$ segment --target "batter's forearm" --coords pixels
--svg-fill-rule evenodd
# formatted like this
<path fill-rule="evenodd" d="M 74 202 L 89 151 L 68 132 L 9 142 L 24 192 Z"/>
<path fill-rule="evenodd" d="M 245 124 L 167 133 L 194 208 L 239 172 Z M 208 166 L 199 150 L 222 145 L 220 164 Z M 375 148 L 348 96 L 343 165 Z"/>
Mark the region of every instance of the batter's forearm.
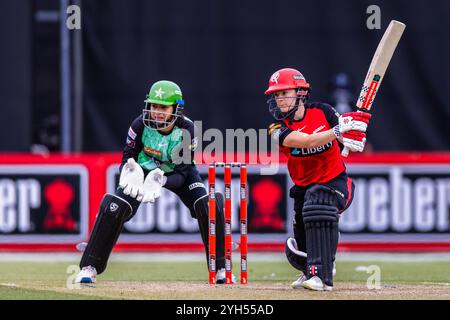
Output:
<path fill-rule="evenodd" d="M 283 141 L 283 146 L 297 148 L 310 148 L 319 147 L 324 145 L 336 139 L 336 136 L 333 129 L 331 129 L 326 131 L 317 133 L 309 134 L 294 131 L 289 134 Z"/>

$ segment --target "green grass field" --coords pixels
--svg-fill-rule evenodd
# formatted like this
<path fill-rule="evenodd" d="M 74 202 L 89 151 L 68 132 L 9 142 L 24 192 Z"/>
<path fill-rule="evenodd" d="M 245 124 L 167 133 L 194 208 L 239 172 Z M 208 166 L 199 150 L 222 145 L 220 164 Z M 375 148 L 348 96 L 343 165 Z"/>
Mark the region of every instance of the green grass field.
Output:
<path fill-rule="evenodd" d="M 390 262 L 364 261 L 352 262 L 346 261 L 338 262 L 333 292 L 313 292 L 302 289 L 296 291 L 289 286 L 298 274 L 287 262 L 258 262 L 249 264 L 249 285 L 217 286 L 208 286 L 206 267 L 203 262 L 111 262 L 105 272 L 98 277 L 98 282 L 93 286 L 84 286 L 70 289 L 67 284 L 75 274 L 67 271 L 72 262 L 0 262 L 0 299 L 266 299 L 433 299 L 450 299 L 450 261 L 404 262 Z M 355 271 L 356 267 L 374 265 L 380 266 L 381 274 L 380 289 L 368 289 L 366 283 L 371 274 L 363 271 Z"/>

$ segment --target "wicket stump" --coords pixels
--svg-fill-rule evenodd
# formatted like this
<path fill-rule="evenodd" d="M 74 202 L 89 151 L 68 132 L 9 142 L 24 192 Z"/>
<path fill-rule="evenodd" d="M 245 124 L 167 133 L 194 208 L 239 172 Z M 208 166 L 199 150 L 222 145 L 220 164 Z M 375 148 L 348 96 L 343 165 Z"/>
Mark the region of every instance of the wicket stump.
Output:
<path fill-rule="evenodd" d="M 231 192 L 232 168 L 236 167 L 240 168 L 240 230 L 241 275 L 240 284 L 247 284 L 248 280 L 247 267 L 247 239 L 248 235 L 247 230 L 247 198 L 248 194 L 247 187 L 247 171 L 246 164 L 236 162 L 230 163 L 225 163 L 219 162 L 210 165 L 208 171 L 209 193 L 209 272 L 209 284 L 216 284 L 216 210 L 215 187 L 216 167 L 224 167 L 224 175 L 225 197 L 224 209 L 225 231 L 225 260 L 226 284 L 232 284 L 232 230 L 231 219 L 232 213 Z"/>

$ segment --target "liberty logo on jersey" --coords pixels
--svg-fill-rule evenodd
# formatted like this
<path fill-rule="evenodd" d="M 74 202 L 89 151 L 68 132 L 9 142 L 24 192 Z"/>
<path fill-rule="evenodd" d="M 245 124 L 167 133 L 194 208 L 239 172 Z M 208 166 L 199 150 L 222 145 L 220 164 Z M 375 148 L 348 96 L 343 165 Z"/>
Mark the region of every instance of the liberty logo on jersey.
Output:
<path fill-rule="evenodd" d="M 293 148 L 291 151 L 291 155 L 300 157 L 309 156 L 322 153 L 325 152 L 331 148 L 334 142 L 330 142 L 322 146 L 313 148 Z"/>

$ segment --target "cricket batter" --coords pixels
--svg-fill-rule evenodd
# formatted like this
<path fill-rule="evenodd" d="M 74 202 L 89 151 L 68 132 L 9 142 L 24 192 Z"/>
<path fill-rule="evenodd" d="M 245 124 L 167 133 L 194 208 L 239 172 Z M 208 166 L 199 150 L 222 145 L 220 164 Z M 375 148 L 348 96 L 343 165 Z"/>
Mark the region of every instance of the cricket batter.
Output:
<path fill-rule="evenodd" d="M 365 132 L 370 119 L 370 114 L 359 112 L 351 112 L 340 115 L 329 104 L 309 102 L 310 85 L 298 70 L 286 68 L 273 73 L 269 81 L 269 86 L 265 93 L 272 96 L 268 101 L 270 114 L 277 120 L 269 126 L 269 135 L 279 146 L 288 159 L 287 165 L 290 176 L 295 184 L 290 191 L 290 197 L 294 199 L 295 218 L 293 222 L 294 238 L 288 238 L 286 245 L 286 254 L 289 262 L 303 273 L 300 278 L 292 283 L 293 288 L 304 288 L 320 291 L 331 291 L 333 287 L 333 269 L 339 238 L 338 224 L 340 215 L 353 201 L 354 183 L 347 175 L 345 166 L 341 156 L 339 142 L 354 152 L 362 152 L 365 144 Z"/>
<path fill-rule="evenodd" d="M 123 228 L 124 224 L 134 216 L 140 204 L 146 202 L 153 202 L 160 196 L 162 187 L 174 192 L 189 209 L 193 218 L 197 219 L 202 238 L 208 259 L 208 198 L 206 189 L 196 168 L 193 153 L 197 143 L 194 134 L 194 123 L 182 114 L 184 103 L 181 90 L 176 83 L 163 80 L 153 84 L 147 96 L 145 107 L 142 114 L 134 120 L 129 128 L 120 169 L 120 178 L 119 185 L 114 194 L 106 194 L 101 203 L 94 227 L 87 246 L 83 254 L 80 264 L 81 270 L 77 276 L 76 283 L 92 283 L 96 281 L 96 276 L 105 270 L 109 256 Z M 225 283 L 224 223 L 223 208 L 223 196 L 216 193 L 216 211 L 217 217 L 216 225 L 217 257 L 216 261 L 217 273 L 216 278 L 218 283 Z M 183 130 L 187 130 L 192 140 L 187 142 L 191 153 L 190 162 L 186 163 L 175 161 L 182 151 L 183 137 Z"/>

